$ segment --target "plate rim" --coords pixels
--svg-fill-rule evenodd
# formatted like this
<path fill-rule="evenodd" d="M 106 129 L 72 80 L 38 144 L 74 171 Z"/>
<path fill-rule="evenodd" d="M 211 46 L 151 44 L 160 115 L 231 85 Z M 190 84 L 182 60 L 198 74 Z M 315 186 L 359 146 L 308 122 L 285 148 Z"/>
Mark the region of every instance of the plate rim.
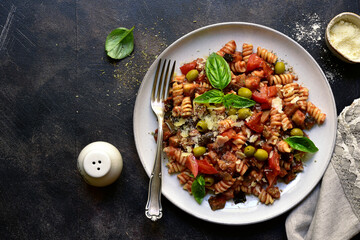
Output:
<path fill-rule="evenodd" d="M 333 110 L 334 115 L 336 118 L 334 121 L 334 137 L 331 146 L 331 150 L 330 157 L 324 165 L 319 178 L 311 185 L 309 192 L 302 197 L 292 203 L 283 211 L 278 212 L 266 218 L 260 218 L 256 220 L 247 222 L 229 222 L 213 221 L 204 217 L 201 217 L 195 214 L 188 209 L 181 208 L 176 202 L 171 201 L 167 194 L 162 191 L 162 195 L 166 197 L 170 202 L 183 211 L 199 219 L 206 220 L 204 221 L 225 225 L 247 225 L 267 221 L 287 212 L 303 201 L 314 189 L 318 185 L 324 174 L 331 160 L 335 147 L 337 131 L 337 112 L 335 100 L 331 87 L 323 71 L 320 66 L 317 62 L 311 55 L 308 51 L 297 42 L 288 36 L 281 32 L 275 29 L 259 24 L 247 22 L 219 22 L 221 23 L 210 24 L 191 31 L 177 39 L 161 52 L 157 58 L 153 61 L 144 77 L 142 82 L 137 92 L 138 93 L 143 91 L 145 79 L 149 78 L 150 72 L 149 70 L 154 67 L 157 63 L 159 58 L 160 60 L 164 54 L 179 42 L 199 32 L 208 30 L 209 29 L 221 26 L 247 26 L 254 27 L 267 30 L 276 34 L 278 34 L 290 41 L 294 44 L 301 48 L 304 53 L 316 64 L 316 68 L 318 69 L 325 80 L 328 90 L 332 97 L 331 100 L 331 105 Z M 146 173 L 149 177 L 152 169 L 149 169 L 149 174 L 143 160 L 139 153 L 139 145 L 137 136 L 136 132 L 137 112 L 139 109 L 138 105 L 141 104 L 140 101 L 139 94 L 137 94 L 133 114 L 133 131 L 136 148 L 139 158 Z"/>

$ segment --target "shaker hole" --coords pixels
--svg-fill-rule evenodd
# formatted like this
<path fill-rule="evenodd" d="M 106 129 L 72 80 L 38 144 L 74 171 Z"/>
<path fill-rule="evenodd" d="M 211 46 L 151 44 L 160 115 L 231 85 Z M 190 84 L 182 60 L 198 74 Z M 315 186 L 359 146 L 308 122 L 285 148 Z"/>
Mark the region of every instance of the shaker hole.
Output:
<path fill-rule="evenodd" d="M 97 170 L 100 170 L 100 168 L 97 168 Z"/>
<path fill-rule="evenodd" d="M 94 165 L 97 163 L 94 161 L 91 163 Z"/>
<path fill-rule="evenodd" d="M 98 160 L 98 163 L 101 164 L 101 160 Z"/>

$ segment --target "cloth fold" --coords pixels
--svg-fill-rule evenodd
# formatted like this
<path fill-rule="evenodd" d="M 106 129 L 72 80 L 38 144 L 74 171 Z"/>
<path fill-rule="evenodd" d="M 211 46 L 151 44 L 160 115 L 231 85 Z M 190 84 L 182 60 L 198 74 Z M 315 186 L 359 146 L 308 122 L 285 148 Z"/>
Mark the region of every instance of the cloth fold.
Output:
<path fill-rule="evenodd" d="M 287 236 L 289 240 L 308 240 L 325 239 L 329 240 L 350 239 L 360 232 L 360 223 L 359 219 L 360 213 L 360 99 L 357 99 L 349 106 L 344 109 L 338 118 L 338 125 L 335 149 L 331 160 L 322 180 L 317 186 L 288 216 L 285 224 Z"/>

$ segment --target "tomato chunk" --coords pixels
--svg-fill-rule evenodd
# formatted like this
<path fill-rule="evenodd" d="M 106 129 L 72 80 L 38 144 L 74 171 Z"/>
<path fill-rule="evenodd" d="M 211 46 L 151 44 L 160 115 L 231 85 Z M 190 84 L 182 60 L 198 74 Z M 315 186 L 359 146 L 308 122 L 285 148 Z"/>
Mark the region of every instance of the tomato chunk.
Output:
<path fill-rule="evenodd" d="M 249 58 L 247 63 L 246 70 L 248 72 L 252 71 L 259 68 L 263 69 L 264 73 L 264 77 L 266 77 L 272 74 L 273 74 L 273 70 L 270 67 L 265 61 L 265 60 L 260 57 L 255 53 L 253 53 Z"/>
<path fill-rule="evenodd" d="M 231 129 L 228 130 L 222 133 L 221 135 L 225 137 L 225 136 L 229 138 L 229 140 L 236 136 L 236 132 L 235 130 L 231 128 Z"/>
<path fill-rule="evenodd" d="M 246 71 L 249 72 L 261 67 L 261 65 L 264 60 L 255 53 L 251 54 L 248 60 L 246 68 Z"/>
<path fill-rule="evenodd" d="M 259 91 L 254 91 L 252 95 L 252 99 L 257 102 L 261 104 L 261 106 L 262 110 L 266 110 L 271 108 L 272 99 L 277 95 L 277 91 L 276 86 L 271 86 L 269 87 L 265 85 L 266 86 L 261 87 Z"/>
<path fill-rule="evenodd" d="M 218 173 L 218 172 L 213 165 L 212 165 L 205 159 L 201 159 L 203 160 L 197 160 L 198 166 L 198 171 L 205 174 L 214 174 Z"/>
<path fill-rule="evenodd" d="M 186 75 L 190 70 L 195 69 L 197 65 L 196 61 L 195 61 L 188 63 L 183 65 L 183 66 L 180 67 L 180 69 L 182 73 L 182 74 Z"/>
<path fill-rule="evenodd" d="M 268 93 L 267 91 L 267 95 L 270 99 L 272 97 L 276 97 L 277 95 L 277 90 L 276 86 L 269 86 L 267 89 Z"/>
<path fill-rule="evenodd" d="M 267 63 L 263 60 L 263 61 L 260 65 L 260 66 L 263 70 L 264 72 L 264 77 L 268 77 L 268 76 L 273 74 L 273 71 Z"/>
<path fill-rule="evenodd" d="M 264 170 L 266 178 L 269 184 L 268 188 L 269 187 L 271 187 L 276 184 L 277 180 L 277 176 L 279 176 L 275 174 L 272 169 L 271 169 L 267 167 L 265 167 L 265 170 Z"/>
<path fill-rule="evenodd" d="M 272 101 L 272 97 L 271 99 L 267 99 L 267 101 L 266 102 L 261 104 L 261 108 L 262 110 L 266 110 L 271 109 Z"/>
<path fill-rule="evenodd" d="M 270 169 L 272 169 L 273 170 L 275 174 L 279 174 L 280 172 L 280 167 L 279 162 L 280 156 L 277 150 L 273 150 L 270 154 L 270 156 L 268 160 L 269 165 Z"/>
<path fill-rule="evenodd" d="M 195 178 L 198 174 L 198 169 L 199 171 L 198 163 L 194 155 L 192 155 L 192 154 L 188 156 L 186 162 L 186 167 L 191 171 Z"/>
<path fill-rule="evenodd" d="M 266 93 L 259 91 L 261 92 L 257 91 L 254 91 L 252 95 L 252 99 L 257 102 L 260 103 L 266 103 L 268 102 L 268 98 Z"/>
<path fill-rule="evenodd" d="M 268 169 L 265 170 L 265 174 L 267 179 L 269 183 L 269 187 L 273 186 L 273 185 L 276 181 L 277 177 L 280 173 L 280 166 L 279 162 L 280 156 L 277 150 L 273 150 L 272 152 L 271 150 L 270 156 L 268 160 Z"/>
<path fill-rule="evenodd" d="M 250 117 L 249 121 L 245 123 L 249 128 L 258 133 L 260 133 L 262 132 L 264 128 L 263 124 L 261 124 L 261 120 L 262 112 L 258 112 Z"/>
<path fill-rule="evenodd" d="M 292 121 L 298 126 L 303 126 L 306 116 L 305 115 L 302 111 L 298 110 L 293 114 L 292 119 Z"/>
<path fill-rule="evenodd" d="M 250 90 L 254 90 L 258 88 L 260 83 L 260 78 L 256 76 L 251 76 L 245 79 L 245 87 L 249 88 Z"/>

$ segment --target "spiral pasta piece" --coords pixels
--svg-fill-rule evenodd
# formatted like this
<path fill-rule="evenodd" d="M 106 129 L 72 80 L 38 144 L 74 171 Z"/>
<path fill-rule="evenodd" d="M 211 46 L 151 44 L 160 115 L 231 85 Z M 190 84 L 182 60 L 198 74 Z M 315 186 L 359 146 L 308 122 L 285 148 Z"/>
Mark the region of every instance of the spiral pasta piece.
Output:
<path fill-rule="evenodd" d="M 206 82 L 201 82 L 199 83 L 199 87 L 201 87 L 207 89 L 211 89 L 212 88 L 210 84 Z"/>
<path fill-rule="evenodd" d="M 174 82 L 173 86 L 172 87 L 172 92 L 173 104 L 174 106 L 178 106 L 181 105 L 183 98 L 184 98 L 183 93 L 183 85 L 182 83 Z"/>
<path fill-rule="evenodd" d="M 231 40 L 223 46 L 218 52 L 216 52 L 218 55 L 223 56 L 227 53 L 228 54 L 233 54 L 235 52 L 236 48 L 236 44 L 234 40 Z"/>
<path fill-rule="evenodd" d="M 192 83 L 184 83 L 183 88 L 183 90 L 184 96 L 188 96 L 192 95 L 192 94 L 194 91 L 197 86 L 198 88 L 198 84 Z"/>
<path fill-rule="evenodd" d="M 192 177 L 190 172 L 188 171 L 184 171 L 180 173 L 177 175 L 177 179 L 178 178 L 181 185 L 182 185 L 189 181 Z"/>
<path fill-rule="evenodd" d="M 273 203 L 274 201 L 274 200 L 271 195 L 267 192 L 266 191 L 265 189 L 262 189 L 258 197 L 261 203 L 262 202 L 264 204 L 268 205 Z"/>
<path fill-rule="evenodd" d="M 257 55 L 264 59 L 267 62 L 271 64 L 274 64 L 276 62 L 277 58 L 277 56 L 273 53 L 272 53 L 265 49 L 260 47 L 258 47 L 257 50 Z"/>
<path fill-rule="evenodd" d="M 270 126 L 271 128 L 279 130 L 282 125 L 282 114 L 279 113 L 277 109 L 273 108 L 271 108 L 270 113 Z"/>
<path fill-rule="evenodd" d="M 299 109 L 306 110 L 307 108 L 307 102 L 309 94 L 309 90 L 305 87 L 302 87 L 302 85 L 299 89 L 299 94 L 298 92 L 299 97 L 297 103 L 296 101 L 297 105 L 301 108 Z"/>
<path fill-rule="evenodd" d="M 214 183 L 215 194 L 218 194 L 224 192 L 232 186 L 235 181 L 236 180 L 232 178 L 231 180 L 222 180 L 215 184 Z"/>
<path fill-rule="evenodd" d="M 184 169 L 185 171 L 185 166 L 181 165 L 180 163 L 174 162 L 170 162 L 165 165 L 168 167 L 168 172 L 169 174 L 173 173 L 182 172 Z"/>
<path fill-rule="evenodd" d="M 255 182 L 254 181 L 250 187 L 248 187 L 250 190 L 249 194 L 252 194 L 258 197 L 260 194 L 262 189 L 260 184 Z"/>
<path fill-rule="evenodd" d="M 236 164 L 235 168 L 238 173 L 242 176 L 245 174 L 249 167 L 248 166 L 245 160 L 240 160 L 240 159 L 236 161 L 235 164 Z"/>
<path fill-rule="evenodd" d="M 263 70 L 255 70 L 250 74 L 253 76 L 259 77 L 260 78 L 264 78 L 265 76 L 265 74 Z M 262 85 L 262 82 L 261 83 Z"/>
<path fill-rule="evenodd" d="M 290 153 L 292 149 L 291 148 L 288 143 L 283 140 L 282 140 L 278 142 L 276 146 L 277 146 L 277 148 L 280 152 L 289 153 Z"/>
<path fill-rule="evenodd" d="M 188 117 L 192 115 L 192 107 L 191 98 L 189 97 L 184 97 L 184 98 L 181 105 L 181 116 L 184 117 Z"/>
<path fill-rule="evenodd" d="M 218 129 L 220 133 L 222 133 L 229 129 L 233 127 L 235 122 L 232 119 L 229 118 L 219 121 L 218 125 Z"/>
<path fill-rule="evenodd" d="M 185 80 L 185 75 L 176 75 L 172 80 L 172 82 L 183 83 Z"/>
<path fill-rule="evenodd" d="M 315 119 L 318 124 L 323 124 L 324 120 L 325 122 L 326 114 L 322 113 L 320 109 L 313 104 L 312 102 L 308 101 L 307 104 L 307 113 Z"/>
<path fill-rule="evenodd" d="M 248 60 L 250 56 L 253 52 L 253 45 L 251 44 L 244 43 L 242 47 L 243 47 L 242 52 L 243 60 L 247 63 Z"/>
<path fill-rule="evenodd" d="M 192 193 L 191 188 L 194 181 L 194 179 L 192 178 L 190 179 L 184 184 L 183 189 L 186 190 L 191 194 Z"/>
<path fill-rule="evenodd" d="M 288 83 L 290 84 L 286 84 L 282 89 L 283 99 L 285 102 L 290 102 L 298 96 L 299 89 L 300 89 L 298 84 L 296 83 Z"/>
<path fill-rule="evenodd" d="M 236 134 L 232 141 L 234 145 L 236 145 L 239 150 L 246 142 L 247 140 L 247 135 L 245 134 L 241 131 L 240 132 Z"/>
<path fill-rule="evenodd" d="M 239 61 L 231 63 L 230 62 L 230 67 L 231 71 L 235 72 L 236 73 L 242 73 L 246 71 L 246 62 L 244 61 Z"/>
<path fill-rule="evenodd" d="M 295 76 L 291 74 L 287 73 L 288 74 L 271 75 L 269 80 L 269 84 L 272 85 L 276 85 L 278 84 L 283 85 L 287 84 L 292 83 L 295 78 Z"/>
<path fill-rule="evenodd" d="M 281 120 L 282 129 L 285 131 L 287 131 L 289 129 L 293 128 L 292 122 L 290 120 L 285 113 L 282 113 L 281 116 L 282 119 Z"/>
<path fill-rule="evenodd" d="M 185 165 L 187 158 L 190 154 L 188 153 L 182 152 L 180 148 L 177 148 L 170 146 L 166 147 L 163 150 L 167 155 L 170 161 L 175 161 L 179 163 L 184 166 L 186 166 Z"/>

